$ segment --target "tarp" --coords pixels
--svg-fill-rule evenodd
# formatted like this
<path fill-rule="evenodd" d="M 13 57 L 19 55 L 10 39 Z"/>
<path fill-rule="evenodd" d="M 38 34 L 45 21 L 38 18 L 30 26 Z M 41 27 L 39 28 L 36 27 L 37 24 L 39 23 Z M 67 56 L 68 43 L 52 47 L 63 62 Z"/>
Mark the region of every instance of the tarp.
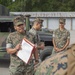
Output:
<path fill-rule="evenodd" d="M 40 64 L 36 69 L 35 75 L 75 75 L 75 44 L 73 44 L 67 48 L 66 51 L 61 52 L 53 55 L 49 57 Z"/>

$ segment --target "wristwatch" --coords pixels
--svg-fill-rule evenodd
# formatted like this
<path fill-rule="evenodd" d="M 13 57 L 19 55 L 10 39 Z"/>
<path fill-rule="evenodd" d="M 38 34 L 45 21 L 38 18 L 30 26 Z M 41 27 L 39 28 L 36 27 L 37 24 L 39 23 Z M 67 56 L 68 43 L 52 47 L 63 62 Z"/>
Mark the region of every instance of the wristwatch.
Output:
<path fill-rule="evenodd" d="M 35 62 L 39 62 L 39 60 L 35 60 Z"/>

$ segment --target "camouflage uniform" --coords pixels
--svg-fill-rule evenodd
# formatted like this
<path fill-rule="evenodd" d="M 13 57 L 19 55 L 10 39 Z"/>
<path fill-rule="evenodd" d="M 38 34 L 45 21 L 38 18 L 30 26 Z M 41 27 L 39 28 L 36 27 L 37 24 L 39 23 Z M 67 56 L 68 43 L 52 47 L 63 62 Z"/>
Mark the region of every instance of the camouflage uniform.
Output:
<path fill-rule="evenodd" d="M 24 62 L 16 56 L 16 53 L 13 54 L 10 54 L 10 66 L 9 67 L 10 75 L 33 75 L 33 69 L 34 71 L 33 66 L 33 60 L 31 58 L 30 63 L 26 64 L 24 63 L 26 62 Z M 18 43 L 22 43 L 21 42 L 24 37 L 28 39 L 29 37 L 28 38 L 27 33 L 22 33 L 22 34 L 16 31 L 17 32 L 10 33 L 8 37 L 7 36 L 6 45 L 7 48 L 7 44 L 12 44 L 11 48 L 15 48 L 15 47 Z M 20 22 L 18 21 L 20 20 L 16 21 L 16 22 Z M 22 24 L 22 22 L 19 23 Z"/>
<path fill-rule="evenodd" d="M 38 30 L 33 28 L 33 26 L 29 31 L 30 34 L 32 35 L 34 43 L 35 45 L 36 43 L 39 44 L 40 43 L 40 39 L 38 34 Z M 42 25 L 43 20 L 39 18 L 37 18 L 34 20 L 34 24 L 36 22 L 41 23 L 41 27 Z M 39 28 L 39 30 L 40 30 L 40 29 Z"/>
<path fill-rule="evenodd" d="M 34 44 L 38 45 L 38 46 L 40 46 L 41 44 L 45 42 L 40 42 L 40 39 L 38 34 L 38 30 L 37 29 L 35 29 L 33 27 L 29 30 L 29 32 L 32 38 L 32 40 Z M 43 20 L 39 18 L 37 18 L 34 20 L 34 22 L 38 22 L 38 23 L 41 23 L 41 26 L 42 26 L 42 22 L 43 22 Z M 38 49 L 40 49 L 39 47 Z M 39 28 L 40 31 L 40 28 Z M 40 52 L 40 50 L 39 51 Z M 36 24 L 37 25 L 37 24 Z M 33 25 L 34 26 L 34 25 Z"/>
<path fill-rule="evenodd" d="M 56 47 L 60 49 L 63 48 L 67 41 L 67 39 L 70 39 L 70 32 L 66 29 L 64 27 L 63 31 L 60 31 L 59 27 L 58 29 L 57 29 L 53 32 L 53 36 L 55 43 Z M 54 49 L 53 48 L 53 52 L 51 53 L 56 53 Z"/>
<path fill-rule="evenodd" d="M 53 34 L 53 44 L 55 44 L 56 48 L 58 48 L 58 49 L 62 49 L 66 44 L 67 43 L 68 46 L 68 44 L 70 39 L 70 32 L 67 29 L 64 28 L 64 25 L 65 25 L 65 18 L 61 18 L 59 19 L 59 28 L 55 30 Z M 53 52 L 56 53 L 54 49 Z M 62 51 L 64 51 L 63 49 Z M 63 29 L 63 30 L 60 30 Z M 68 42 L 68 43 L 67 42 Z"/>
<path fill-rule="evenodd" d="M 36 30 L 33 28 L 32 27 L 29 31 L 30 35 L 32 36 L 32 40 L 35 45 L 37 43 L 38 45 L 40 41 L 37 30 Z"/>
<path fill-rule="evenodd" d="M 36 70 L 35 75 L 74 75 L 75 73 L 75 49 L 74 51 L 75 47 L 75 44 L 72 44 L 72 45 L 68 47 L 65 51 L 57 53 L 52 56 L 49 57 L 37 66 Z"/>
<path fill-rule="evenodd" d="M 75 43 L 73 44 L 69 47 L 67 52 L 68 56 L 68 70 L 67 75 L 75 75 Z"/>
<path fill-rule="evenodd" d="M 40 67 L 37 67 L 35 75 L 66 75 L 67 67 L 67 56 L 65 52 L 63 56 L 63 52 L 59 52 L 61 53 L 58 53 L 54 55 L 53 56 L 48 58 L 42 62 L 39 66 Z"/>
<path fill-rule="evenodd" d="M 15 53 L 11 55 L 10 56 L 10 62 L 11 60 L 10 64 L 10 68 L 9 66 L 10 70 L 10 75 L 32 75 L 33 67 L 33 61 L 30 62 L 32 63 L 26 64 L 16 56 L 16 53 Z M 20 42 L 21 42 L 24 37 L 26 37 L 26 34 L 19 34 L 18 32 L 14 32 L 10 34 L 9 35 L 7 39 L 6 43 L 10 43 L 13 44 L 13 45 L 12 49 L 13 48 Z"/>

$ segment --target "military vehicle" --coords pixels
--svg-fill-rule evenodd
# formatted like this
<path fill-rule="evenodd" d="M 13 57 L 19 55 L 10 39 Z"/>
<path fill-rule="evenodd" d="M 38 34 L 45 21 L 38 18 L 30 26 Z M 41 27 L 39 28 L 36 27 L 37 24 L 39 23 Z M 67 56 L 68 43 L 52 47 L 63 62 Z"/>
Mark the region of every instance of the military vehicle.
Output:
<path fill-rule="evenodd" d="M 10 29 L 11 27 L 13 31 L 12 23 L 11 20 L 12 22 L 11 18 L 12 19 L 9 15 L 9 10 L 4 6 L 0 4 L 0 59 L 9 59 L 9 56 L 6 52 L 6 44 L 5 43 L 7 35 L 10 33 Z"/>
<path fill-rule="evenodd" d="M 9 33 L 14 31 L 12 20 L 13 17 L 5 16 L 0 16 L 0 59 L 9 59 L 9 56 L 6 51 L 6 42 L 5 44 L 6 40 L 6 39 Z"/>
<path fill-rule="evenodd" d="M 40 59 L 43 61 L 46 57 L 51 55 L 53 49 L 52 36 L 52 31 L 51 33 L 48 29 L 48 33 L 47 31 L 40 31 L 38 32 L 40 40 L 40 41 L 45 43 L 45 49 L 44 50 L 40 50 Z"/>

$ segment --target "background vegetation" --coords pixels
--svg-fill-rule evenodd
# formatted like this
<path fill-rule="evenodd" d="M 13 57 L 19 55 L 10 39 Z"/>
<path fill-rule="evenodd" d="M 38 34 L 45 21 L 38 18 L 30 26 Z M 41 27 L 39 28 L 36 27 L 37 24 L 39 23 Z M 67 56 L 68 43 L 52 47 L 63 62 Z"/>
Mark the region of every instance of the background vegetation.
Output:
<path fill-rule="evenodd" d="M 14 12 L 18 11 L 16 12 L 20 11 L 24 12 L 22 11 L 26 12 L 24 11 L 31 12 L 37 11 L 44 12 L 56 11 L 54 12 L 59 11 L 75 11 L 75 4 L 74 6 L 75 0 L 0 0 L 0 4 L 4 5 L 5 6 L 11 11 L 16 11 Z"/>

